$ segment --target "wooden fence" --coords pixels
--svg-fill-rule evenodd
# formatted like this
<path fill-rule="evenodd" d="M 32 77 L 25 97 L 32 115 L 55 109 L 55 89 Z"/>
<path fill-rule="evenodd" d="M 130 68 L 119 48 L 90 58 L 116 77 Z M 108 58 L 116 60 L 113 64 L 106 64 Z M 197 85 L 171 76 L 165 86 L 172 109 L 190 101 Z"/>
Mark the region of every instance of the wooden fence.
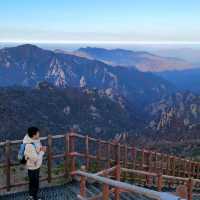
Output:
<path fill-rule="evenodd" d="M 46 142 L 48 147 L 47 150 L 47 172 L 45 176 L 41 177 L 41 181 L 45 181 L 49 183 L 56 179 L 60 179 L 62 177 L 69 177 L 70 173 L 77 170 L 83 163 L 86 167 L 86 171 L 98 171 L 104 169 L 109 168 L 118 164 L 124 169 L 143 171 L 147 173 L 136 177 L 132 172 L 131 176 L 128 170 L 123 171 L 122 175 L 124 179 L 133 179 L 139 183 L 148 185 L 151 181 L 152 173 L 159 174 L 164 178 L 168 177 L 167 179 L 169 187 L 174 187 L 185 182 L 194 186 L 192 188 L 198 188 L 200 173 L 200 163 L 170 155 L 144 149 L 140 149 L 126 145 L 117 144 L 111 142 L 93 138 L 74 133 L 69 133 L 64 135 L 56 135 L 54 136 L 50 135 L 47 137 L 42 138 L 42 142 Z M 13 188 L 17 188 L 27 184 L 27 181 L 19 182 L 11 182 L 12 176 L 11 167 L 15 166 L 19 166 L 19 162 L 15 160 L 12 160 L 13 149 L 13 145 L 18 146 L 22 142 L 21 140 L 15 141 L 9 141 L 0 143 L 0 148 L 3 148 L 3 155 L 4 159 L 0 163 L 0 169 L 4 170 L 6 179 L 3 185 L 0 185 L 0 191 L 5 190 L 9 191 Z M 53 169 L 53 164 L 55 159 L 63 159 L 64 174 L 55 175 L 52 174 Z M 54 140 L 58 140 L 64 142 L 64 149 L 62 153 L 57 154 L 52 150 L 54 146 L 53 143 Z"/>
<path fill-rule="evenodd" d="M 118 200 L 120 200 L 120 195 L 121 193 L 130 192 L 142 195 L 151 199 L 160 200 L 178 200 L 180 196 L 181 197 L 185 199 L 192 200 L 192 196 L 190 192 L 183 197 L 184 196 L 183 195 L 179 196 L 171 194 L 166 194 L 158 192 L 161 190 L 162 186 L 162 176 L 156 175 L 154 176 L 157 176 L 157 187 L 158 191 L 152 190 L 134 185 L 129 183 L 123 182 L 120 181 L 121 176 L 120 175 L 122 171 L 127 171 L 133 173 L 142 173 L 139 171 L 131 170 L 129 169 L 121 168 L 120 165 L 115 165 L 117 166 L 102 171 L 98 173 L 94 174 L 85 172 L 85 170 L 84 169 L 74 172 L 75 175 L 80 176 L 80 194 L 78 195 L 78 199 L 83 200 L 96 200 L 98 199 L 109 200 L 112 194 L 113 199 Z M 93 180 L 101 184 L 102 184 L 102 192 L 93 196 L 87 197 L 86 190 L 87 186 L 86 185 L 86 181 L 89 180 Z M 114 174 L 114 178 L 110 179 L 110 174 Z M 188 184 L 188 188 L 190 189 L 189 186 Z"/>

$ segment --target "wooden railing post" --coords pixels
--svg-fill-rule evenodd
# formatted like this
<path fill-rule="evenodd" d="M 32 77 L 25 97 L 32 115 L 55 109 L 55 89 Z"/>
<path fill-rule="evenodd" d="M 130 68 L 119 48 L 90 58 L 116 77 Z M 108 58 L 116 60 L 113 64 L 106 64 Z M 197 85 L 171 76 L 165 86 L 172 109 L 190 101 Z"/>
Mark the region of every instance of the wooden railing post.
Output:
<path fill-rule="evenodd" d="M 10 142 L 8 139 L 5 144 L 5 160 L 6 164 L 5 162 L 6 170 L 5 168 L 6 172 L 6 187 L 7 191 L 10 191 L 11 182 L 10 178 L 11 179 L 10 171 L 11 165 L 10 167 L 11 163 L 10 154 L 11 154 L 10 147 Z"/>
<path fill-rule="evenodd" d="M 97 161 L 97 165 L 98 169 L 100 169 L 101 163 L 101 143 L 100 138 L 97 143 L 97 150 L 96 154 L 98 155 L 96 155 Z"/>
<path fill-rule="evenodd" d="M 184 159 L 184 164 L 183 169 L 184 167 L 183 171 L 184 169 L 184 177 L 187 177 L 187 160 Z"/>
<path fill-rule="evenodd" d="M 162 186 L 163 182 L 162 184 L 163 180 L 162 175 L 161 173 L 158 173 L 157 178 L 157 187 L 158 191 L 162 191 Z"/>
<path fill-rule="evenodd" d="M 69 139 L 70 149 L 70 153 L 74 153 L 75 149 L 75 138 L 73 134 L 73 133 L 69 135 Z M 75 166 L 75 156 L 73 155 L 71 155 L 71 170 L 70 168 L 71 172 L 75 171 L 76 167 Z"/>
<path fill-rule="evenodd" d="M 187 200 L 192 200 L 192 196 L 193 186 L 193 182 L 191 178 L 189 178 L 187 184 L 188 196 Z"/>
<path fill-rule="evenodd" d="M 86 178 L 83 176 L 81 176 L 80 183 L 80 195 L 81 197 L 85 197 L 86 195 Z"/>
<path fill-rule="evenodd" d="M 80 195 L 81 197 L 85 197 L 86 195 L 86 177 L 82 176 L 81 175 L 80 184 Z M 85 173 L 86 169 L 85 166 L 81 166 L 81 171 L 84 171 Z"/>
<path fill-rule="evenodd" d="M 152 153 L 153 152 L 149 151 L 148 164 L 148 171 L 151 172 L 152 170 Z"/>
<path fill-rule="evenodd" d="M 160 168 L 162 175 L 164 172 L 164 162 L 165 158 L 164 154 L 161 154 Z"/>
<path fill-rule="evenodd" d="M 116 164 L 115 175 L 117 177 L 115 177 L 117 181 L 120 181 L 121 171 L 119 163 L 117 166 Z M 114 199 L 116 200 L 120 200 L 120 189 L 119 188 L 115 188 L 115 195 Z"/>
<path fill-rule="evenodd" d="M 124 147 L 124 168 L 127 168 L 128 156 L 128 148 L 126 144 Z M 124 177 L 124 180 L 126 180 L 127 174 L 125 171 L 123 175 L 124 175 L 123 179 Z"/>
<path fill-rule="evenodd" d="M 176 164 L 176 159 L 173 155 L 172 160 L 172 176 L 175 176 Z"/>
<path fill-rule="evenodd" d="M 137 151 L 135 147 L 132 148 L 132 153 L 133 165 L 133 169 L 136 169 L 136 158 L 137 154 L 136 156 L 137 152 Z"/>
<path fill-rule="evenodd" d="M 120 156 L 121 158 L 120 153 L 121 151 L 120 144 L 117 144 L 116 147 L 117 148 L 116 151 L 116 165 L 120 165 L 120 158 L 121 160 Z"/>
<path fill-rule="evenodd" d="M 141 154 L 141 159 L 140 170 L 143 170 L 144 162 L 144 158 L 145 160 L 144 155 L 145 157 L 144 149 L 142 149 Z"/>
<path fill-rule="evenodd" d="M 155 152 L 155 157 L 154 168 L 154 172 L 157 173 L 157 159 L 158 161 L 157 156 L 157 152 Z"/>
<path fill-rule="evenodd" d="M 86 166 L 86 170 L 89 170 L 89 142 L 88 135 L 86 135 L 85 140 L 85 156 Z"/>
<path fill-rule="evenodd" d="M 200 164 L 198 162 L 197 167 L 197 179 L 199 179 L 200 177 Z"/>
<path fill-rule="evenodd" d="M 136 156 L 137 151 L 135 147 L 132 147 L 131 151 L 133 152 L 131 152 L 132 156 L 132 168 L 133 170 L 136 169 L 136 158 L 137 154 Z M 131 178 L 134 180 L 134 175 L 132 172 Z"/>
<path fill-rule="evenodd" d="M 111 156 L 111 154 L 110 156 L 111 152 L 111 147 L 109 141 L 107 144 L 107 168 L 111 168 L 110 167 L 111 162 L 110 164 Z"/>
<path fill-rule="evenodd" d="M 195 171 L 196 165 L 196 163 L 194 161 L 192 164 L 192 177 L 196 178 L 195 177 L 196 173 L 195 174 L 196 169 Z"/>
<path fill-rule="evenodd" d="M 189 161 L 188 173 L 188 177 L 191 177 L 191 161 Z"/>
<path fill-rule="evenodd" d="M 103 186 L 103 200 L 109 200 L 109 185 L 105 184 Z"/>
<path fill-rule="evenodd" d="M 152 168 L 152 162 L 151 164 L 152 158 L 152 152 L 150 151 L 148 151 L 147 156 L 148 154 L 147 167 L 147 171 L 151 172 Z M 146 185 L 149 186 L 150 184 L 150 176 L 148 175 L 146 175 Z"/>
<path fill-rule="evenodd" d="M 65 150 L 64 163 L 64 167 L 65 177 L 67 180 L 68 176 L 68 166 L 69 168 L 68 163 L 69 165 L 68 161 L 69 147 L 69 136 L 67 133 L 65 136 Z"/>
<path fill-rule="evenodd" d="M 170 166 L 170 157 L 171 156 L 167 155 L 167 166 L 166 173 L 167 175 L 171 175 Z"/>
<path fill-rule="evenodd" d="M 48 149 L 47 156 L 47 160 L 48 164 L 47 162 L 48 170 L 48 183 L 51 183 L 52 177 L 52 136 L 50 135 L 48 135 Z"/>
<path fill-rule="evenodd" d="M 197 174 L 198 166 L 196 162 L 195 161 L 194 168 L 194 177 L 197 178 Z"/>
<path fill-rule="evenodd" d="M 176 166 L 177 164 L 176 169 L 177 167 L 177 176 L 179 176 L 180 178 L 181 174 L 181 170 L 182 160 L 179 158 L 177 158 Z"/>

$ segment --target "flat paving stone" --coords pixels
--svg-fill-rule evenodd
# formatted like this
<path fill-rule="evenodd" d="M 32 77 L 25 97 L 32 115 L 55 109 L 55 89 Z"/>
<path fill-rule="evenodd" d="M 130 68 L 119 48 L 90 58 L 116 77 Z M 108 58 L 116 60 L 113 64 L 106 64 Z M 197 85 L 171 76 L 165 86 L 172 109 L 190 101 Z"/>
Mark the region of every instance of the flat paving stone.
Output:
<path fill-rule="evenodd" d="M 40 196 L 42 200 L 76 200 L 78 192 L 76 194 L 73 189 L 75 187 L 79 189 L 78 184 L 76 183 L 71 183 L 69 184 L 68 184 L 60 186 L 55 186 L 51 187 L 43 188 L 39 191 L 39 198 Z M 27 200 L 28 198 L 28 192 L 18 192 L 20 193 L 15 193 L 2 196 L 0 196 L 0 200 Z"/>

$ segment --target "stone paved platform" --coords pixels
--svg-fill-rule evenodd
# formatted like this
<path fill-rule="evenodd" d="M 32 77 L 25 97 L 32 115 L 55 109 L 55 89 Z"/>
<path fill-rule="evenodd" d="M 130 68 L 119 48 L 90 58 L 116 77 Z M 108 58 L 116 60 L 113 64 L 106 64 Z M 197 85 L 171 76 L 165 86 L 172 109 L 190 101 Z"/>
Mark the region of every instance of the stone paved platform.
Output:
<path fill-rule="evenodd" d="M 40 196 L 42 199 L 43 200 L 77 200 L 77 194 L 79 194 L 79 183 L 78 183 L 74 181 L 65 185 L 42 188 L 40 191 Z M 15 193 L 2 196 L 0 194 L 0 200 L 24 200 L 28 199 L 28 193 L 26 192 L 18 192 L 20 193 Z M 122 193 L 121 196 L 120 200 L 153 200 L 140 195 L 131 193 Z M 98 185 L 96 184 L 88 184 L 87 187 L 87 195 L 91 197 L 92 196 L 101 192 Z M 193 200 L 200 200 L 200 196 L 198 195 L 194 195 Z M 112 195 L 109 200 L 113 200 L 114 199 Z"/>
<path fill-rule="evenodd" d="M 79 194 L 79 185 L 77 182 L 73 182 L 65 185 L 59 186 L 50 187 L 41 189 L 40 192 L 40 196 L 42 199 L 43 200 L 77 200 L 77 194 Z M 28 196 L 28 193 L 26 192 L 20 192 L 18 193 L 10 194 L 8 195 L 0 196 L 0 200 L 26 200 Z M 137 194 L 133 194 L 125 193 L 123 194 L 122 194 L 120 199 L 123 200 L 152 200 L 150 199 L 145 197 Z M 87 185 L 87 194 L 88 196 L 92 196 L 96 194 L 100 193 L 100 189 L 99 189 L 98 185 L 94 185 L 89 184 L 91 185 Z M 112 195 L 111 197 L 110 200 L 114 199 Z"/>

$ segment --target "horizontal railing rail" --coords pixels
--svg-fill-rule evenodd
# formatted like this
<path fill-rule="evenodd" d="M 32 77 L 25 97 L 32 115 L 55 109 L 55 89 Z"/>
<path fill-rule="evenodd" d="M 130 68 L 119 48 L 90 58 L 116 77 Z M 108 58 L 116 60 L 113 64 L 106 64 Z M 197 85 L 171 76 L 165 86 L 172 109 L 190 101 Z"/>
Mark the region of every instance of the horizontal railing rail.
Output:
<path fill-rule="evenodd" d="M 103 199 L 104 200 L 108 200 L 111 193 L 114 193 L 115 197 L 115 200 L 119 200 L 119 193 L 122 192 L 130 192 L 137 193 L 152 199 L 159 200 L 170 200 L 177 200 L 180 198 L 176 196 L 171 194 L 165 194 L 152 190 L 127 183 L 119 181 L 120 180 L 113 180 L 106 177 L 103 177 L 96 174 L 93 174 L 78 170 L 79 171 L 74 172 L 73 175 L 77 175 L 81 177 L 80 188 L 80 193 L 77 198 L 84 200 L 82 199 L 89 200 L 87 199 L 93 200 L 99 198 L 97 197 L 102 197 Z M 101 184 L 103 184 L 103 192 L 93 197 L 87 198 L 86 195 L 86 181 L 87 179 L 91 179 Z M 110 169 L 103 171 L 106 172 L 104 175 L 108 176 L 108 173 L 114 169 L 115 168 Z M 109 188 L 113 186 L 113 189 Z"/>

